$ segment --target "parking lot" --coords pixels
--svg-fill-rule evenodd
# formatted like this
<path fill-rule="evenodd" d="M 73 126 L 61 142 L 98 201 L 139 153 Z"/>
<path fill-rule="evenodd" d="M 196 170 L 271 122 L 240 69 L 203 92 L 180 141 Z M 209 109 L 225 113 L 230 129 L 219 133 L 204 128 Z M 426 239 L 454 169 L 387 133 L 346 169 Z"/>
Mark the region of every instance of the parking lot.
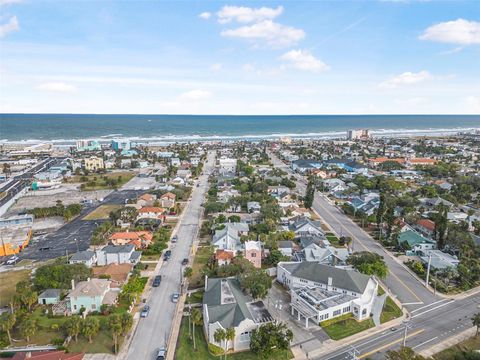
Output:
<path fill-rule="evenodd" d="M 134 177 L 128 182 L 124 185 L 122 186 L 122 190 L 144 190 L 153 189 L 156 185 L 155 177 L 151 177 L 144 175 L 138 175 Z"/>

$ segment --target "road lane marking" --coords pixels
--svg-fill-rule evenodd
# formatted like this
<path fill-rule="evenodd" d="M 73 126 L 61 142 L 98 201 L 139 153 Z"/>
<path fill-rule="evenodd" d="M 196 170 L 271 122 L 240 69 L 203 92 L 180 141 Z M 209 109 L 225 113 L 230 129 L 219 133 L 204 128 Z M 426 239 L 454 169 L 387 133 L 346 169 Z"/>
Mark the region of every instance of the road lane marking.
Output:
<path fill-rule="evenodd" d="M 402 337 L 396 340 L 377 348 L 358 357 L 358 359 L 366 358 L 367 357 L 375 353 L 385 349 L 391 347 L 391 346 L 403 341 L 403 335 Z M 407 339 L 411 337 L 415 336 L 425 331 L 425 329 L 420 329 L 406 336 Z"/>
<path fill-rule="evenodd" d="M 410 312 L 412 314 L 418 311 L 423 309 L 440 303 L 446 301 L 450 300 L 448 299 L 444 299 L 437 301 L 433 303 L 425 305 L 425 306 L 415 309 Z M 402 304 L 405 305 L 410 305 L 408 304 Z M 412 302 L 411 304 L 413 304 Z"/>
<path fill-rule="evenodd" d="M 402 306 L 415 305 L 420 305 L 425 303 L 423 302 L 410 302 L 408 303 L 401 303 Z"/>
<path fill-rule="evenodd" d="M 368 249 L 351 231 L 343 226 L 337 218 L 327 209 L 318 201 L 317 202 L 323 210 L 324 210 L 338 222 L 342 228 L 352 236 L 364 249 L 368 251 Z M 391 275 L 401 283 L 405 288 L 409 292 L 414 296 L 416 300 L 423 303 L 421 299 L 402 281 L 399 277 L 392 272 L 389 272 L 390 276 Z"/>
<path fill-rule="evenodd" d="M 439 337 L 437 336 L 433 338 L 432 338 L 421 343 L 411 348 L 414 349 L 415 349 L 428 343 L 432 341 L 437 339 Z"/>
<path fill-rule="evenodd" d="M 454 300 L 452 300 L 448 302 L 437 306 L 435 307 L 420 313 L 413 315 L 412 318 L 414 318 L 425 314 L 442 307 L 450 304 L 456 301 Z"/>

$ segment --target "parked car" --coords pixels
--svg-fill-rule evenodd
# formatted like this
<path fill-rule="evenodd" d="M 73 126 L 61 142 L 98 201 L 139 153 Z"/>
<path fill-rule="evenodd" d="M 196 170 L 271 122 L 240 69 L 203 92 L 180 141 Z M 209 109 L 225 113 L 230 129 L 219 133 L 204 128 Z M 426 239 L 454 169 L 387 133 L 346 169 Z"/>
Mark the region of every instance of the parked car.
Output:
<path fill-rule="evenodd" d="M 162 279 L 161 275 L 156 275 L 154 279 L 152 285 L 153 287 L 157 287 L 160 286 L 161 280 Z"/>
<path fill-rule="evenodd" d="M 177 303 L 179 299 L 180 295 L 179 293 L 173 293 L 171 298 L 172 302 Z"/>
<path fill-rule="evenodd" d="M 147 317 L 150 310 L 150 309 L 149 305 L 145 305 L 142 310 L 140 315 L 142 318 L 146 318 Z"/>
<path fill-rule="evenodd" d="M 184 258 L 182 261 L 182 265 L 188 265 L 189 261 L 188 258 Z"/>
<path fill-rule="evenodd" d="M 19 257 L 15 255 L 14 255 L 8 259 L 5 263 L 7 265 L 14 265 L 19 261 Z"/>
<path fill-rule="evenodd" d="M 162 347 L 162 348 L 159 349 L 157 353 L 156 360 L 165 360 L 166 358 L 166 349 Z"/>
<path fill-rule="evenodd" d="M 168 261 L 168 260 L 171 256 L 171 250 L 167 250 L 166 252 L 165 250 L 164 257 L 164 261 Z"/>
<path fill-rule="evenodd" d="M 171 242 L 174 243 L 176 243 L 178 241 L 178 237 L 179 236 L 175 235 L 171 238 Z"/>

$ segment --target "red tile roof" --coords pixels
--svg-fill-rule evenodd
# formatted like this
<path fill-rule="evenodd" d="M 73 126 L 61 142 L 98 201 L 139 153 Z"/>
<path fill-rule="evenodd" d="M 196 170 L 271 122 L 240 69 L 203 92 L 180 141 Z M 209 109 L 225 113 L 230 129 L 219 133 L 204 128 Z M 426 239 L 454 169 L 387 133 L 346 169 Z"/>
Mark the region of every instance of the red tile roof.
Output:
<path fill-rule="evenodd" d="M 426 229 L 431 230 L 429 231 L 434 231 L 435 227 L 435 223 L 431 220 L 427 219 L 421 219 L 417 221 L 416 224 L 425 228 Z"/>

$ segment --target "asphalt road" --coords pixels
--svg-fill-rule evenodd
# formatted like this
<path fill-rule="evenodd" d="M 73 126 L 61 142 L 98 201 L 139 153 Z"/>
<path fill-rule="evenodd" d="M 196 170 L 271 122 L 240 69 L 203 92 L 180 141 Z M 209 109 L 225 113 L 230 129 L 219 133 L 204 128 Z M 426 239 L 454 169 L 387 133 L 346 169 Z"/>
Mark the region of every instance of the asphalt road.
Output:
<path fill-rule="evenodd" d="M 313 207 L 336 233 L 354 238 L 354 251 L 366 250 L 377 253 L 383 256 L 391 272 L 383 282 L 398 299 L 408 310 L 410 314 L 407 333 L 406 346 L 410 347 L 419 352 L 467 329 L 472 326 L 471 318 L 478 310 L 480 303 L 480 294 L 473 295 L 461 300 L 446 299 L 433 294 L 401 265 L 387 254 L 383 248 L 357 225 L 350 220 L 343 212 L 333 205 L 322 194 L 316 194 L 314 200 Z M 404 325 L 397 328 L 392 328 L 363 340 L 350 343 L 327 355 L 316 357 L 315 359 L 329 360 L 352 359 L 354 351 L 358 359 L 370 358 L 375 359 L 383 359 L 384 353 L 388 350 L 400 348 L 403 344 L 404 330 Z M 292 174 L 291 169 L 270 153 L 274 165 Z M 298 178 L 297 189 L 304 194 L 306 187 L 306 181 L 300 175 L 294 175 Z"/>
<path fill-rule="evenodd" d="M 81 214 L 71 221 L 60 228 L 52 234 L 42 237 L 37 240 L 32 241 L 30 245 L 19 254 L 20 259 L 41 260 L 52 259 L 79 251 L 85 250 L 89 248 L 92 235 L 94 230 L 103 220 L 82 220 L 86 215 L 95 210 L 98 206 L 108 204 L 124 204 L 126 199 L 136 198 L 145 191 L 136 191 L 128 190 L 126 191 L 114 191 L 105 198 L 103 202 L 85 206 Z"/>
<path fill-rule="evenodd" d="M 197 233 L 202 212 L 201 204 L 208 187 L 207 179 L 207 175 L 202 175 L 199 180 L 201 186 L 193 188 L 192 197 L 186 208 L 177 231 L 178 243 L 171 245 L 172 255 L 168 261 L 163 263 L 159 273 L 162 277 L 162 281 L 159 287 L 153 288 L 147 301 L 151 308 L 148 317 L 140 319 L 138 326 L 128 352 L 127 358 L 132 360 L 143 359 L 154 359 L 158 349 L 166 344 L 171 329 L 175 311 L 176 304 L 171 301 L 171 295 L 175 292 L 180 292 L 181 280 L 183 269 L 181 261 L 189 256 L 192 244 Z M 209 153 L 204 169 L 204 173 L 208 173 L 212 167 L 214 162 L 214 153 Z M 174 351 L 174 349 L 169 349 L 169 351 Z"/>
<path fill-rule="evenodd" d="M 34 175 L 38 173 L 46 170 L 52 166 L 61 162 L 64 158 L 47 158 L 31 168 L 22 174 L 14 177 L 12 181 L 4 185 L 0 190 L 0 192 L 6 192 L 6 196 L 0 200 L 0 207 L 2 206 L 18 193 L 31 184 L 31 181 Z"/>

